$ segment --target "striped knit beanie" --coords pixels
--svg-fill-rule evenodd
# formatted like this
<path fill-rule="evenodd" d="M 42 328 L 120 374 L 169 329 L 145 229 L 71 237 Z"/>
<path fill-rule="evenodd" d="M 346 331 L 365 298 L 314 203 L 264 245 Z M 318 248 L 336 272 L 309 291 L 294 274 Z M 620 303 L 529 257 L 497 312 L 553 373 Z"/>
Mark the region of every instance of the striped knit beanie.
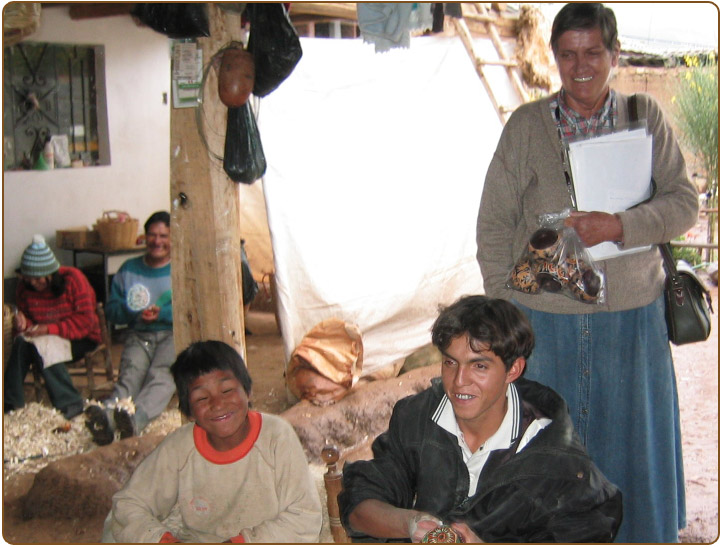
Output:
<path fill-rule="evenodd" d="M 23 275 L 34 277 L 44 277 L 52 274 L 59 270 L 60 266 L 55 256 L 46 243 L 42 235 L 36 234 L 33 238 L 33 242 L 25 250 L 22 257 L 20 270 Z"/>

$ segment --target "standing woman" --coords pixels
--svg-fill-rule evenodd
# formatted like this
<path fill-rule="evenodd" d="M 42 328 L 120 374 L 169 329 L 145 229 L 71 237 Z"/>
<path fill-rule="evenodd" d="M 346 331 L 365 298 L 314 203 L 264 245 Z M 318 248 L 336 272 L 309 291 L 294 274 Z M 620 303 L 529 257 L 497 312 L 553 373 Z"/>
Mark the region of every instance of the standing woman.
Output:
<path fill-rule="evenodd" d="M 35 235 L 31 244 L 24 251 L 19 272 L 20 281 L 17 288 L 16 299 L 18 310 L 14 318 L 14 331 L 16 335 L 4 375 L 4 412 L 24 407 L 23 381 L 31 366 L 38 367 L 42 375 L 52 404 L 63 413 L 67 420 L 83 412 L 83 399 L 73 383 L 64 363 L 76 360 L 95 348 L 101 341 L 100 327 L 96 309 L 96 296 L 87 279 L 81 271 L 73 267 L 61 267 L 41 235 Z"/>
<path fill-rule="evenodd" d="M 488 295 L 513 300 L 530 318 L 538 341 L 525 375 L 553 388 L 566 398 L 575 427 L 593 460 L 623 494 L 624 516 L 617 542 L 678 542 L 678 530 L 686 526 L 684 485 L 677 387 L 664 314 L 663 288 L 665 275 L 657 248 L 599 262 L 607 281 L 607 299 L 603 305 L 584 304 L 560 294 L 544 293 L 533 295 L 512 291 L 505 286 L 506 278 L 536 228 L 539 214 L 560 212 L 573 206 L 562 158 L 562 137 L 591 136 L 629 123 L 628 97 L 609 88 L 609 82 L 620 53 L 614 13 L 599 3 L 570 3 L 557 14 L 552 27 L 551 44 L 563 86 L 557 94 L 519 107 L 506 124 L 486 176 L 477 226 L 478 259 Z M 610 240 L 625 248 L 668 242 L 695 224 L 698 210 L 697 191 L 688 179 L 684 159 L 658 104 L 650 96 L 637 95 L 637 111 L 653 138 L 653 175 L 657 189 L 650 202 L 614 215 L 601 212 L 576 212 L 567 220 L 588 247 Z"/>

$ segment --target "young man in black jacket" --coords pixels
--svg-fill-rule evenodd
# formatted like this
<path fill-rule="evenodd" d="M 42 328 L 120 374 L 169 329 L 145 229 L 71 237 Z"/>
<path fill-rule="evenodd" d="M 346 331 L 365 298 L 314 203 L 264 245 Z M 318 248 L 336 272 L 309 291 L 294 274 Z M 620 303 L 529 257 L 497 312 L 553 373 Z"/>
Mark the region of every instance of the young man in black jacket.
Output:
<path fill-rule="evenodd" d="M 433 380 L 431 388 L 396 403 L 388 430 L 373 442 L 373 460 L 350 463 L 344 469 L 344 489 L 339 497 L 342 519 L 352 538 L 364 541 L 374 538 L 420 542 L 427 533 L 450 534 L 439 526 L 447 525 L 467 543 L 492 542 L 612 542 L 621 522 L 622 509 L 621 494 L 597 469 L 578 440 L 563 399 L 551 389 L 521 377 L 534 345 L 534 336 L 526 317 L 507 301 L 469 295 L 443 310 L 432 328 L 432 341 L 442 354 L 441 378 Z"/>

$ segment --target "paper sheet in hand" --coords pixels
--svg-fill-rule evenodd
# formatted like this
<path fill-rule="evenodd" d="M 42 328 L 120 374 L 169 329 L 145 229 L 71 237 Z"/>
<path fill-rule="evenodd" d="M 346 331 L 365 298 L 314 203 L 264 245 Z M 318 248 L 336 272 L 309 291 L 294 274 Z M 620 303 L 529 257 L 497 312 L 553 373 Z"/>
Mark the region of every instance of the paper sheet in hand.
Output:
<path fill-rule="evenodd" d="M 41 335 L 36 337 L 23 336 L 24 339 L 34 345 L 43 361 L 42 368 L 46 369 L 59 363 L 67 362 L 72 360 L 71 341 L 56 335 Z"/>
<path fill-rule="evenodd" d="M 621 212 L 649 198 L 651 190 L 652 150 L 652 137 L 643 129 L 607 135 L 592 139 L 570 143 L 569 148 L 569 158 L 578 210 L 583 211 L 600 211 L 610 213 Z M 648 250 L 650 246 L 621 250 L 615 243 L 605 242 L 590 248 L 590 253 L 593 259 L 602 260 L 625 254 Z"/>

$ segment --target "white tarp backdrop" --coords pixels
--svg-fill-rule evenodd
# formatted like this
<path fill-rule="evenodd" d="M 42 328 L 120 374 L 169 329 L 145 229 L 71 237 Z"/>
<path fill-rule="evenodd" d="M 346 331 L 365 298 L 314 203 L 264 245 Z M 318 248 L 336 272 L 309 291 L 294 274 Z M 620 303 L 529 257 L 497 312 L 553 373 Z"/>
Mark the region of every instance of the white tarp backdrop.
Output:
<path fill-rule="evenodd" d="M 303 57 L 289 78 L 259 104 L 258 121 L 268 167 L 263 183 L 274 256 L 281 328 L 287 360 L 306 332 L 323 319 L 335 317 L 357 324 L 363 333 L 364 355 L 362 376 L 405 356 L 430 341 L 430 329 L 440 304 L 449 304 L 462 295 L 484 291 L 476 259 L 475 226 L 484 177 L 501 131 L 501 123 L 459 38 L 425 37 L 412 39 L 411 47 L 375 55 L 373 46 L 358 40 L 302 39 Z M 519 103 L 502 67 L 489 70 L 491 82 L 500 103 L 514 108 Z M 480 40 L 477 45 L 481 57 L 496 58 L 496 52 L 488 41 Z"/>

